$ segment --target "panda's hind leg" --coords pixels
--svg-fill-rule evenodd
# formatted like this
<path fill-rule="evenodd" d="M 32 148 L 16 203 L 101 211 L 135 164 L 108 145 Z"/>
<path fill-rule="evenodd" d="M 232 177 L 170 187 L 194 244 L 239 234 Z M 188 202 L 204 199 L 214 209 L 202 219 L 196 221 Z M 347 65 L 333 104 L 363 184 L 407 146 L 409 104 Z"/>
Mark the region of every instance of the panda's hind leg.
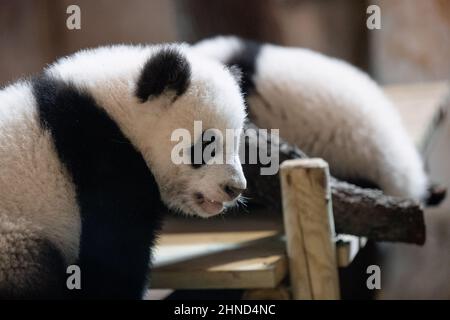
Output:
<path fill-rule="evenodd" d="M 64 261 L 58 249 L 49 241 L 40 235 L 40 231 L 29 222 L 22 218 L 11 218 L 4 214 L 0 214 L 0 299 L 38 299 L 63 298 L 64 288 L 65 282 Z"/>

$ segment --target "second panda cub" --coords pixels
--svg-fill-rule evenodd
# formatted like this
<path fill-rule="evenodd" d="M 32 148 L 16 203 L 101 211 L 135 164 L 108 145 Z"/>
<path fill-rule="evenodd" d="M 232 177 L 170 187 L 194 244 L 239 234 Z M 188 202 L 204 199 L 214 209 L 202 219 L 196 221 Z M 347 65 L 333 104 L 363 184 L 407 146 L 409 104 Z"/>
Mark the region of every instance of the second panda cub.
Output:
<path fill-rule="evenodd" d="M 204 130 L 213 128 L 225 134 L 225 129 L 234 129 L 238 139 L 246 116 L 244 104 L 239 87 L 232 74 L 220 63 L 202 58 L 183 45 L 162 45 L 158 46 L 116 46 L 83 51 L 57 61 L 37 77 L 10 85 L 0 92 L 0 298 L 27 298 L 64 297 L 66 270 L 67 265 L 78 264 L 81 271 L 81 290 L 76 291 L 75 298 L 141 298 L 145 289 L 152 245 L 166 207 L 190 215 L 209 217 L 234 204 L 246 185 L 238 154 L 238 144 L 226 154 L 226 164 L 175 164 L 170 157 L 176 142 L 170 138 L 175 130 L 182 128 L 192 133 L 193 145 L 202 139 L 202 134 L 194 136 L 194 121 L 201 121 Z M 215 139 L 214 144 L 225 144 L 224 140 Z"/>

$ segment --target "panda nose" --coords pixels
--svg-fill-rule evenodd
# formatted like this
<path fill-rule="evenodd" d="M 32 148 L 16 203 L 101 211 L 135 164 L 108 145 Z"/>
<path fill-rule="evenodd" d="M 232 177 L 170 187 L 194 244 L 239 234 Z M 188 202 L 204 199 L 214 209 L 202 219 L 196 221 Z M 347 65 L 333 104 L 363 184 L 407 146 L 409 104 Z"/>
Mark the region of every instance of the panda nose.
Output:
<path fill-rule="evenodd" d="M 224 186 L 224 190 L 227 195 L 232 199 L 234 199 L 238 197 L 245 189 L 244 189 L 227 184 L 227 185 Z"/>

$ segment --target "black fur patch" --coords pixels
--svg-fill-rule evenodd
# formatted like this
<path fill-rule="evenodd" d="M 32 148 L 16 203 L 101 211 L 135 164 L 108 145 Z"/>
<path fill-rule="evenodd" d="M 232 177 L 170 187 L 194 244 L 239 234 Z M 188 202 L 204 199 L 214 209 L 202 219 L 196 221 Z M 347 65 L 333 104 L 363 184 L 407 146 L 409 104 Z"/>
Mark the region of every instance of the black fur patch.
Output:
<path fill-rule="evenodd" d="M 241 86 L 243 79 L 243 74 L 240 68 L 236 65 L 232 65 L 228 67 L 231 74 L 237 83 Z"/>
<path fill-rule="evenodd" d="M 151 97 L 155 97 L 161 94 L 166 90 L 172 90 L 176 92 L 176 97 L 182 95 L 189 87 L 191 71 L 189 63 L 181 53 L 171 47 L 162 49 L 148 60 L 144 66 L 137 84 L 136 96 L 143 102 L 147 101 Z"/>
<path fill-rule="evenodd" d="M 117 125 L 95 101 L 88 93 L 79 91 L 69 84 L 43 76 L 33 80 L 34 93 L 38 104 L 38 110 L 42 128 L 50 132 L 59 157 L 71 174 L 75 187 L 81 214 L 82 226 L 79 263 L 81 270 L 82 289 L 69 292 L 76 298 L 140 298 L 146 283 L 149 266 L 149 254 L 157 232 L 160 228 L 163 208 L 157 184 L 140 153 L 136 150 Z"/>
<path fill-rule="evenodd" d="M 257 42 L 248 40 L 242 40 L 242 45 L 241 49 L 234 53 L 225 63 L 226 65 L 230 66 L 236 66 L 242 71 L 241 89 L 245 96 L 247 96 L 250 90 L 255 89 L 253 78 L 256 72 L 256 62 L 258 58 L 259 54 L 261 50 L 261 44 Z"/>
<path fill-rule="evenodd" d="M 436 206 L 438 205 L 446 198 L 447 188 L 443 186 L 435 184 L 432 184 L 428 189 L 428 194 L 426 199 L 425 200 L 425 204 L 428 206 Z"/>
<path fill-rule="evenodd" d="M 215 142 L 216 138 L 213 134 L 209 139 L 205 139 L 205 132 L 207 131 L 203 131 L 201 136 L 198 141 L 191 146 L 190 150 L 191 166 L 195 169 L 201 168 L 203 166 L 212 158 L 215 157 L 216 152 L 215 151 L 217 147 L 218 146 L 215 146 L 213 152 L 212 150 L 211 155 L 209 155 L 205 154 L 205 148 Z M 200 157 L 200 159 L 195 159 L 195 155 L 196 151 L 198 153 L 198 157 Z"/>

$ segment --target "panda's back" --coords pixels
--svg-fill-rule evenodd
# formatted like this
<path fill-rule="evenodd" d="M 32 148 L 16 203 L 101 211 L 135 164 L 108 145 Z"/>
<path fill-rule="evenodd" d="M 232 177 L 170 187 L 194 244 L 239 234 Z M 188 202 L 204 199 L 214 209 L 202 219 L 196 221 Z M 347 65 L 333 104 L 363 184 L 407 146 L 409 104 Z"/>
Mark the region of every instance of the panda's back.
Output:
<path fill-rule="evenodd" d="M 38 110 L 31 83 L 27 81 L 21 81 L 0 90 L 0 227 L 0 232 L 4 232 L 9 224 L 13 225 L 19 221 L 25 221 L 31 225 L 35 232 L 55 245 L 62 253 L 65 259 L 69 262 L 75 260 L 77 255 L 80 227 L 79 214 L 73 185 L 63 165 L 56 154 L 50 133 L 44 130 L 39 120 Z"/>
<path fill-rule="evenodd" d="M 135 46 L 119 45 L 83 50 L 58 60 L 47 68 L 39 75 L 27 81 L 20 81 L 0 90 L 0 216 L 0 228 L 5 228 L 6 224 L 17 224 L 17 219 L 23 219 L 41 236 L 59 249 L 68 264 L 77 261 L 80 248 L 82 203 L 90 202 L 95 196 L 91 189 L 92 184 L 101 189 L 102 169 L 109 175 L 123 170 L 116 167 L 135 162 L 137 168 L 146 172 L 139 175 L 146 184 L 154 182 L 147 172 L 147 167 L 130 142 L 126 139 L 108 111 L 121 110 L 121 106 L 134 102 L 134 84 L 144 64 L 157 46 Z M 102 145 L 101 137 L 113 137 L 118 143 Z M 153 194 L 156 200 L 159 195 L 155 186 Z M 98 165 L 105 160 L 107 165 Z M 137 181 L 133 186 L 138 187 Z"/>

